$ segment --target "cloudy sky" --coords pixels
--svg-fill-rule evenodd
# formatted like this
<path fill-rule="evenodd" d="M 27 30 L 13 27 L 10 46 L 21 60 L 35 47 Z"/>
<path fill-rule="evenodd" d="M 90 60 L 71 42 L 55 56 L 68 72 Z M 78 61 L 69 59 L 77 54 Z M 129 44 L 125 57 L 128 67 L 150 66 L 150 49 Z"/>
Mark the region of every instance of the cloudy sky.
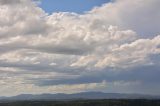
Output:
<path fill-rule="evenodd" d="M 160 94 L 160 12 L 160 0 L 92 0 L 94 1 L 88 0 L 71 0 L 66 2 L 66 0 L 44 0 L 40 1 L 34 0 L 35 1 L 27 0 L 0 0 L 0 96 L 9 96 L 28 93 L 30 94 L 53 93 L 72 93 L 88 91 L 95 91 L 127 93 Z"/>

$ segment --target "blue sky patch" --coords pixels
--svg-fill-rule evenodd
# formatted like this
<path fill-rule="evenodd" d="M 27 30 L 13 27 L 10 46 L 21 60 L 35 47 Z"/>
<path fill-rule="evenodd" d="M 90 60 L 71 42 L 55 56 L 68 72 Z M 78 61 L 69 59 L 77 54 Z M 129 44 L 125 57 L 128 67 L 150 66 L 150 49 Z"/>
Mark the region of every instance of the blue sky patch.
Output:
<path fill-rule="evenodd" d="M 92 9 L 92 8 L 96 6 L 100 6 L 105 3 L 109 2 L 111 0 L 42 0 L 40 6 L 40 7 L 48 13 L 50 13 L 50 14 L 54 12 L 70 12 L 83 13 Z"/>

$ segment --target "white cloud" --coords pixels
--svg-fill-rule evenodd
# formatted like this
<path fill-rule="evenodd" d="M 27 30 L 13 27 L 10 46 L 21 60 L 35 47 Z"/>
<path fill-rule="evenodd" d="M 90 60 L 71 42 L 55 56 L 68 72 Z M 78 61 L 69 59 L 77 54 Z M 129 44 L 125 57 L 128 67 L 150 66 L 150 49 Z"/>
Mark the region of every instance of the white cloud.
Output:
<path fill-rule="evenodd" d="M 154 36 L 160 33 L 159 30 L 160 24 L 159 19 L 160 15 L 159 8 L 160 1 L 158 0 L 136 0 L 132 1 L 126 0 L 113 0 L 113 2 L 105 4 L 101 7 L 100 8 L 96 8 L 89 12 L 90 14 L 85 16 L 87 17 L 91 20 L 97 25 L 97 23 L 97 22 L 102 23 L 108 26 L 110 25 L 114 25 L 118 26 L 123 29 L 131 29 L 135 31 L 140 35 L 144 37 Z M 89 18 L 92 17 L 92 19 Z M 98 24 L 99 25 L 101 25 L 102 24 Z M 96 26 L 98 27 L 100 26 Z"/>

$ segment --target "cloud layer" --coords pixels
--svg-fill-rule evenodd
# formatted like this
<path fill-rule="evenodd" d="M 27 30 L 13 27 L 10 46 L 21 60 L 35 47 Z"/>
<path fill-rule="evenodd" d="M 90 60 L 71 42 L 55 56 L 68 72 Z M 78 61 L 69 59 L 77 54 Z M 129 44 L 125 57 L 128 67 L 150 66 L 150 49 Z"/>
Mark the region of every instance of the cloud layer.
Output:
<path fill-rule="evenodd" d="M 0 0 L 0 71 L 1 75 L 0 80 L 1 87 L 0 92 L 3 95 L 14 95 L 22 93 L 43 93 L 50 92 L 48 93 L 65 92 L 70 93 L 75 92 L 95 90 L 99 90 L 107 92 L 130 92 L 155 93 L 160 93 L 158 90 L 160 86 L 158 86 L 160 80 L 157 75 L 159 73 L 160 57 L 160 37 L 159 33 L 160 23 L 159 0 L 136 0 L 132 1 L 126 0 L 117 0 L 107 3 L 100 7 L 97 7 L 84 14 L 79 14 L 66 12 L 54 13 L 49 15 L 39 8 L 35 2 L 28 0 L 16 0 L 12 1 L 6 0 Z M 144 86 L 146 90 L 140 89 Z M 18 89 L 14 93 L 13 89 Z M 156 89 L 153 92 L 152 88 Z"/>

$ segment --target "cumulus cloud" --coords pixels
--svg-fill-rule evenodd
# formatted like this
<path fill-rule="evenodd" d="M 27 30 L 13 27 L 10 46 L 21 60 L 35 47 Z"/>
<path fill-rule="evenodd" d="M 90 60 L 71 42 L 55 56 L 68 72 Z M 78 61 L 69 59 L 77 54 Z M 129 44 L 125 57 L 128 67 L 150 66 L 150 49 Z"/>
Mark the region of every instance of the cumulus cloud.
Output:
<path fill-rule="evenodd" d="M 147 37 L 155 36 L 160 33 L 159 30 L 160 24 L 158 20 L 160 16 L 160 12 L 156 10 L 160 9 L 159 8 L 160 1 L 156 0 L 136 0 L 132 1 L 126 0 L 114 0 L 110 3 L 104 4 L 102 7 L 93 9 L 87 17 L 89 18 L 90 16 L 94 17 L 91 19 L 95 22 L 92 24 L 103 23 L 104 23 L 107 25 L 115 25 L 121 27 L 119 28 L 131 29 L 137 32 L 140 36 Z M 99 25 L 101 24 L 97 24 Z"/>
<path fill-rule="evenodd" d="M 160 4 L 159 0 L 137 0 L 133 1 L 123 0 L 117 0 L 107 3 L 100 7 L 97 7 L 84 14 L 79 14 L 68 12 L 60 12 L 49 15 L 39 8 L 36 3 L 30 0 L 15 0 L 11 1 L 7 0 L 0 0 L 0 70 L 2 78 L 0 81 L 3 89 L 0 89 L 1 93 L 7 86 L 9 91 L 14 82 L 18 84 L 16 88 L 17 90 L 16 94 L 22 93 L 23 86 L 25 86 L 27 92 L 35 92 L 35 89 L 38 89 L 36 93 L 49 92 L 52 90 L 58 91 L 60 89 L 65 91 L 64 87 L 67 86 L 70 91 L 74 90 L 73 92 L 80 88 L 79 91 L 96 88 L 101 85 L 105 85 L 104 89 L 108 87 L 104 81 L 109 81 L 109 85 L 114 86 L 128 85 L 132 82 L 134 87 L 140 82 L 144 82 L 147 80 L 142 78 L 144 76 L 138 77 L 134 76 L 139 80 L 126 78 L 124 73 L 132 72 L 132 74 L 140 72 L 134 70 L 138 67 L 153 67 L 149 70 L 157 71 L 158 68 L 152 68 L 160 64 L 158 56 L 160 55 L 160 37 L 159 32 L 160 24 L 159 22 L 160 14 L 158 10 Z M 48 91 L 45 90 L 46 86 L 49 87 Z"/>

